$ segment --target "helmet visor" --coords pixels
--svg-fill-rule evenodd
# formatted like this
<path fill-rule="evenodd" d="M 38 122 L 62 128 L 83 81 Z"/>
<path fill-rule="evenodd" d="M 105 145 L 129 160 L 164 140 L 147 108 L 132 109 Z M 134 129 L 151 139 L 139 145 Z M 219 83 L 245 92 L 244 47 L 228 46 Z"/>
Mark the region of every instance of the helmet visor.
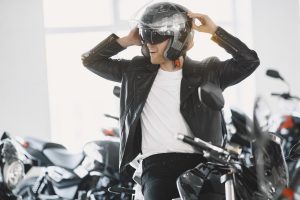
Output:
<path fill-rule="evenodd" d="M 162 42 L 170 38 L 172 36 L 168 35 L 160 34 L 158 31 L 151 29 L 140 28 L 139 31 L 140 36 L 142 41 L 146 44 L 148 43 L 153 44 L 157 44 Z"/>

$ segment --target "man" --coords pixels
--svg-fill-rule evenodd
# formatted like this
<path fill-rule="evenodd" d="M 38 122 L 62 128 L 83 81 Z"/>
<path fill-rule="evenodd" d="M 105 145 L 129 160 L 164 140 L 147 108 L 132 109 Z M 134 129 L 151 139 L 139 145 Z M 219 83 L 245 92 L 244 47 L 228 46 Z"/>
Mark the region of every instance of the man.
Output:
<path fill-rule="evenodd" d="M 195 136 L 217 145 L 222 145 L 222 134 L 221 115 L 217 108 L 221 106 L 203 102 L 199 98 L 198 89 L 210 85 L 222 91 L 227 87 L 236 84 L 251 74 L 260 63 L 256 53 L 238 39 L 234 37 L 218 26 L 206 15 L 192 13 L 182 6 L 176 4 L 163 2 L 148 6 L 138 21 L 138 26 L 130 31 L 128 35 L 120 38 L 113 33 L 94 48 L 81 56 L 85 67 L 104 78 L 113 81 L 121 82 L 120 111 L 121 144 L 120 149 L 120 169 L 122 170 L 141 152 L 143 160 L 142 188 L 145 200 L 165 200 L 174 198 L 179 196 L 176 187 L 176 178 L 185 171 L 195 166 L 204 160 L 192 147 L 175 139 L 178 133 Z M 213 40 L 234 57 L 223 62 L 214 56 L 201 61 L 195 61 L 187 57 L 186 53 L 193 45 L 193 30 L 211 34 Z M 141 45 L 143 56 L 136 56 L 132 60 L 116 59 L 110 58 L 126 48 L 134 45 Z M 201 25 L 196 25 L 195 19 L 200 21 Z"/>

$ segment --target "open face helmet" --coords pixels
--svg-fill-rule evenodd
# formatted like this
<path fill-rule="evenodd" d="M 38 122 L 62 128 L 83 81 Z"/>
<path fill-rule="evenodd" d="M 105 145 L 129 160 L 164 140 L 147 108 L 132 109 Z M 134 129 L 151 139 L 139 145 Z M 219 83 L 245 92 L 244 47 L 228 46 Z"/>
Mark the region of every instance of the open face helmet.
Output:
<path fill-rule="evenodd" d="M 142 52 L 144 56 L 149 57 L 147 54 L 147 49 L 146 43 L 157 44 L 162 42 L 168 39 L 170 39 L 167 47 L 164 53 L 165 57 L 171 60 L 176 60 L 181 56 L 185 54 L 189 41 L 193 38 L 192 23 L 192 19 L 187 16 L 188 9 L 180 5 L 168 2 L 162 2 L 158 3 L 155 3 L 148 6 L 141 11 L 140 12 L 140 16 L 137 17 L 139 32 L 143 44 L 142 47 Z"/>

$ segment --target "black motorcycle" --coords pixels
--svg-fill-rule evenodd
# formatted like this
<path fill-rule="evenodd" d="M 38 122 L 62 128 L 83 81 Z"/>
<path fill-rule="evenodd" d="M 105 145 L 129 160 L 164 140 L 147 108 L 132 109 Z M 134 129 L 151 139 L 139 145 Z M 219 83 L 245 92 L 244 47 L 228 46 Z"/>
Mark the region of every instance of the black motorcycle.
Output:
<path fill-rule="evenodd" d="M 120 143 L 116 132 L 112 132 L 107 129 L 102 132 L 107 136 L 103 140 L 87 142 L 84 146 L 82 152 L 75 154 L 69 152 L 63 145 L 55 143 L 43 141 L 35 138 L 29 137 L 21 138 L 17 141 L 23 146 L 23 153 L 27 156 L 26 169 L 26 174 L 30 174 L 30 170 L 36 170 L 37 167 L 40 171 L 39 176 L 28 177 L 21 182 L 16 189 L 16 194 L 21 196 L 24 199 L 34 199 L 43 200 L 55 199 L 59 200 L 64 199 L 89 200 L 99 199 L 104 200 L 121 200 L 131 199 L 131 195 L 123 193 L 117 194 L 109 192 L 108 188 L 115 186 L 128 188 L 132 188 L 133 182 L 130 175 L 125 173 L 120 175 L 118 166 L 119 158 L 119 147 Z"/>
<path fill-rule="evenodd" d="M 283 93 L 271 93 L 272 96 L 280 99 L 279 106 L 281 104 L 285 112 L 284 114 L 280 114 L 275 117 L 275 113 L 271 113 L 273 120 L 277 122 L 276 124 L 272 124 L 273 127 L 271 127 L 275 133 L 283 139 L 283 147 L 285 155 L 289 155 L 288 154 L 292 146 L 296 144 L 300 139 L 300 98 L 290 94 L 290 87 L 287 81 L 280 75 L 278 71 L 270 69 L 266 71 L 266 75 L 275 79 L 283 81 L 288 87 L 288 91 Z"/>
<path fill-rule="evenodd" d="M 17 186 L 24 176 L 24 167 L 23 162 L 22 162 L 17 149 L 17 143 L 15 143 L 14 138 L 7 133 L 5 131 L 2 135 L 0 142 L 0 199 L 3 200 L 19 200 L 20 198 L 13 193 L 13 189 Z"/>
<path fill-rule="evenodd" d="M 103 136 L 105 136 L 103 140 L 92 141 L 85 144 L 81 153 L 75 154 L 70 153 L 63 145 L 55 143 L 43 141 L 32 137 L 27 137 L 19 140 L 23 147 L 24 153 L 28 159 L 25 165 L 27 174 L 30 170 L 36 167 L 42 169 L 40 175 L 23 180 L 16 190 L 16 193 L 26 199 L 37 199 L 42 200 L 55 199 L 59 200 L 64 199 L 89 200 L 94 200 L 98 199 L 105 200 L 126 200 L 132 198 L 131 189 L 135 183 L 132 179 L 133 169 L 129 169 L 120 175 L 119 170 L 119 146 L 120 144 L 118 128 L 114 127 L 112 128 L 102 129 Z M 107 114 L 105 114 L 106 117 L 118 120 L 118 118 Z M 119 92 L 114 88 L 114 94 L 119 96 Z"/>
<path fill-rule="evenodd" d="M 258 145 L 256 151 L 255 163 L 252 165 L 248 165 L 246 161 L 244 160 L 243 155 L 226 148 L 224 149 L 210 144 L 203 141 L 198 138 L 190 138 L 179 134 L 179 139 L 191 144 L 203 152 L 203 156 L 207 158 L 208 162 L 199 164 L 197 167 L 187 171 L 180 176 L 177 181 L 178 188 L 181 199 L 189 199 L 189 200 L 205 198 L 216 199 L 224 199 L 224 195 L 221 193 L 206 194 L 202 192 L 206 181 L 216 177 L 220 177 L 220 183 L 223 183 L 225 190 L 225 200 L 246 199 L 260 199 L 264 200 L 277 198 L 281 193 L 283 189 L 287 186 L 288 177 L 285 163 L 280 145 L 275 135 L 267 134 L 265 138 L 265 144 L 262 146 Z"/>
<path fill-rule="evenodd" d="M 260 110 L 260 119 L 265 119 L 264 129 L 272 132 L 282 139 L 282 143 L 281 143 L 283 150 L 284 154 L 287 158 L 290 153 L 292 147 L 297 144 L 300 140 L 300 98 L 291 94 L 290 92 L 291 90 L 289 85 L 287 81 L 280 75 L 278 71 L 269 69 L 266 71 L 266 75 L 277 80 L 279 80 L 286 84 L 287 88 L 288 88 L 286 92 L 280 93 L 271 93 L 271 100 L 276 100 L 276 109 L 270 107 L 266 98 L 259 97 Z M 292 181 L 294 176 L 298 176 L 295 173 L 300 165 L 300 161 L 296 159 L 287 159 L 287 164 L 290 176 Z"/>
<path fill-rule="evenodd" d="M 262 130 L 263 126 L 257 118 L 256 108 L 257 102 L 256 102 L 254 111 L 252 131 L 244 131 L 241 135 L 238 131 L 239 136 L 234 136 L 239 139 L 232 137 L 224 137 L 225 141 L 223 147 L 216 146 L 197 138 L 190 137 L 179 134 L 178 139 L 190 144 L 197 148 L 202 155 L 208 160 L 183 173 L 177 180 L 177 186 L 181 199 L 185 199 L 194 200 L 203 198 L 206 199 L 224 199 L 228 200 L 243 199 L 263 200 L 279 198 L 285 188 L 287 188 L 289 179 L 287 167 L 281 145 L 281 139 L 273 133 Z M 219 186 L 224 187 L 224 193 L 220 192 L 219 188 L 214 188 L 217 179 L 219 182 Z M 206 192 L 205 188 L 210 187 L 210 193 Z M 246 144 L 247 148 L 243 148 Z M 208 187 L 206 183 L 210 183 Z"/>

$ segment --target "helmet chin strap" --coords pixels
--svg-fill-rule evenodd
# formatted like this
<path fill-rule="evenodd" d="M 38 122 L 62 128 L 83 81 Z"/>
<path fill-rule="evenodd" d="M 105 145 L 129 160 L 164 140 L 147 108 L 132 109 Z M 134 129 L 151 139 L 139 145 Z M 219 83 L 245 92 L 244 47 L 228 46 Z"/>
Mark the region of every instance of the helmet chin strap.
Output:
<path fill-rule="evenodd" d="M 173 65 L 175 69 L 179 69 L 181 65 L 180 59 L 179 58 L 175 60 L 174 59 Z"/>
<path fill-rule="evenodd" d="M 180 59 L 178 58 L 174 60 L 173 61 L 173 65 L 174 69 L 179 69 L 181 65 Z M 169 40 L 168 44 L 164 53 L 165 58 L 167 58 L 167 53 L 170 48 L 171 48 L 172 40 L 173 39 L 169 39 Z"/>

